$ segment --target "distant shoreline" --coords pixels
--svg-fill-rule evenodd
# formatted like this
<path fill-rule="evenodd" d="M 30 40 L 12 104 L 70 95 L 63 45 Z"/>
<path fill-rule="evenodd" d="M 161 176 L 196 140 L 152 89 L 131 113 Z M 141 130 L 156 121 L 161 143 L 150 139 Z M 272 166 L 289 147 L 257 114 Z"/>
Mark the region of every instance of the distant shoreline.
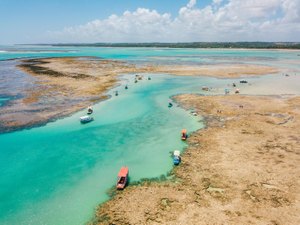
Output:
<path fill-rule="evenodd" d="M 151 43 L 61 43 L 47 44 L 43 43 L 39 44 L 17 44 L 20 45 L 32 45 L 62 47 L 140 47 L 153 48 L 151 47 L 160 48 L 191 48 L 226 49 L 279 49 L 277 50 L 284 49 L 292 49 L 296 50 L 300 49 L 300 42 L 194 42 L 172 43 L 157 43 L 153 42 Z"/>

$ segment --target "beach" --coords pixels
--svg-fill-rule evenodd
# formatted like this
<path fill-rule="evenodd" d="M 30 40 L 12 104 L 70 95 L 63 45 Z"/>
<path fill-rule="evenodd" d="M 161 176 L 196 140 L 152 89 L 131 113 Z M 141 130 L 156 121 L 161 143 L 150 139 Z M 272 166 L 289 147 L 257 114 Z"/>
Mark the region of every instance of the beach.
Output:
<path fill-rule="evenodd" d="M 300 0 L 240 0 L 120 1 L 116 2 L 95 0 L 83 1 L 22 1 L 0 0 L 1 11 L 0 60 L 0 225 L 292 225 L 300 225 Z"/>
<path fill-rule="evenodd" d="M 139 185 L 129 186 L 126 190 L 119 192 L 109 201 L 100 206 L 96 213 L 96 218 L 89 224 L 292 224 L 299 224 L 300 220 L 299 215 L 300 206 L 299 201 L 299 179 L 300 169 L 298 165 L 300 161 L 299 148 L 300 141 L 299 137 L 300 97 L 264 96 L 200 96 L 187 94 L 176 96 L 175 100 L 183 107 L 187 109 L 193 108 L 197 113 L 203 116 L 206 122 L 206 128 L 192 133 L 188 140 L 188 147 L 183 155 L 181 164 L 172 170 L 173 177 L 170 181 L 156 182 L 145 182 Z"/>
<path fill-rule="evenodd" d="M 9 93 L 0 108 L 1 132 L 0 141 L 5 150 L 1 154 L 1 165 L 4 198 L 0 216 L 0 223 L 19 224 L 100 224 L 299 224 L 299 202 L 299 131 L 299 70 L 294 52 L 268 51 L 241 51 L 239 57 L 230 57 L 217 51 L 212 58 L 210 49 L 195 57 L 195 50 L 186 51 L 186 58 L 181 55 L 173 57 L 175 51 L 164 50 L 174 59 L 168 62 L 167 57 L 138 57 L 126 60 L 106 57 L 64 56 L 62 52 L 56 53 L 57 57 L 41 57 L 26 59 L 14 59 L 0 64 L 12 68 L 1 72 L 4 79 L 18 79 L 18 86 L 12 82 L 3 85 Z M 118 168 L 128 165 L 130 172 L 130 182 L 124 191 L 114 191 Z M 80 124 L 79 117 L 85 115 L 90 104 L 94 109 L 94 121 L 84 125 Z M 182 152 L 182 163 L 173 168 L 171 154 L 176 148 Z M 189 138 L 185 143 L 180 140 L 180 130 L 187 127 Z M 145 56 L 153 51 L 143 49 Z M 188 60 L 187 62 L 177 62 L 178 58 Z M 133 54 L 131 50 L 126 50 L 125 55 Z M 168 108 L 168 102 L 173 102 L 173 107 Z M 83 51 L 82 55 L 91 54 Z M 241 93 L 235 94 L 237 88 Z M 229 94 L 224 93 L 228 88 Z M 14 198 L 8 197 L 13 193 Z"/>
<path fill-rule="evenodd" d="M 254 65 L 244 65 L 240 64 L 228 65 L 187 66 L 175 65 L 171 66 L 165 65 L 144 64 L 138 66 L 132 63 L 118 60 L 107 60 L 91 57 L 62 57 L 58 58 L 25 59 L 21 60 L 17 67 L 37 80 L 31 82 L 34 87 L 26 90 L 21 99 L 14 100 L 11 104 L 6 107 L 1 108 L 0 122 L 1 132 L 10 132 L 15 130 L 44 125 L 51 121 L 61 118 L 88 107 L 90 105 L 108 98 L 107 91 L 118 84 L 118 75 L 139 73 L 166 74 L 185 76 L 203 75 L 213 77 L 220 77 L 237 78 L 244 75 L 254 76 L 277 73 L 278 69 L 270 66 Z"/>

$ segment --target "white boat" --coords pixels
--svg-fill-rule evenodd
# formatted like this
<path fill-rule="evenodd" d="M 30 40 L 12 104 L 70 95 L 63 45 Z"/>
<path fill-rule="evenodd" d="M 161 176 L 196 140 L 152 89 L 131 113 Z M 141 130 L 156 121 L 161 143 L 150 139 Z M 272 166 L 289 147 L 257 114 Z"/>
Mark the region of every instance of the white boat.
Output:
<path fill-rule="evenodd" d="M 181 161 L 180 152 L 179 150 L 175 150 L 173 154 L 173 164 L 175 165 L 179 165 Z"/>
<path fill-rule="evenodd" d="M 82 123 L 86 123 L 90 122 L 94 120 L 93 117 L 89 116 L 83 116 L 81 117 L 80 118 L 80 122 Z"/>
<path fill-rule="evenodd" d="M 92 114 L 93 113 L 93 109 L 90 105 L 88 108 L 88 110 L 87 114 Z"/>
<path fill-rule="evenodd" d="M 180 156 L 180 151 L 179 150 L 175 150 L 173 154 L 175 156 Z"/>

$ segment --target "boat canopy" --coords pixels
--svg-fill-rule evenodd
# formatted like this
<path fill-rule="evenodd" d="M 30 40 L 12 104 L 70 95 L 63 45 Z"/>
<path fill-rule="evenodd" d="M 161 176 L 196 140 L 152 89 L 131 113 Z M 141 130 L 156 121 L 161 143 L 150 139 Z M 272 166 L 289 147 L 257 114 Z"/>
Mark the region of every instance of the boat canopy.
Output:
<path fill-rule="evenodd" d="M 84 116 L 80 117 L 81 120 L 85 120 L 90 119 L 90 116 Z"/>
<path fill-rule="evenodd" d="M 182 134 L 186 134 L 187 132 L 187 130 L 186 129 L 182 129 Z"/>
<path fill-rule="evenodd" d="M 175 150 L 173 154 L 175 155 L 173 156 L 180 156 L 180 151 L 179 150 Z"/>
<path fill-rule="evenodd" d="M 122 167 L 119 172 L 118 175 L 118 177 L 126 177 L 128 174 L 128 167 Z"/>

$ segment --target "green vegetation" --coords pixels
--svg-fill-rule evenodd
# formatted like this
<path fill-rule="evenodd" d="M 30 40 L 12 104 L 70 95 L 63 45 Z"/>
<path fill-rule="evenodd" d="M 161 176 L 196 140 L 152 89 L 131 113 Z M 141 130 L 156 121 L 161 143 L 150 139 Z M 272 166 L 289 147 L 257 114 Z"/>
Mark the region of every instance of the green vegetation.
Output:
<path fill-rule="evenodd" d="M 65 43 L 52 44 L 52 46 L 65 46 L 88 47 L 149 47 L 170 48 L 238 48 L 261 49 L 300 49 L 300 42 L 189 42 L 191 43 L 185 42 L 187 43 L 79 43 L 63 44 Z"/>

